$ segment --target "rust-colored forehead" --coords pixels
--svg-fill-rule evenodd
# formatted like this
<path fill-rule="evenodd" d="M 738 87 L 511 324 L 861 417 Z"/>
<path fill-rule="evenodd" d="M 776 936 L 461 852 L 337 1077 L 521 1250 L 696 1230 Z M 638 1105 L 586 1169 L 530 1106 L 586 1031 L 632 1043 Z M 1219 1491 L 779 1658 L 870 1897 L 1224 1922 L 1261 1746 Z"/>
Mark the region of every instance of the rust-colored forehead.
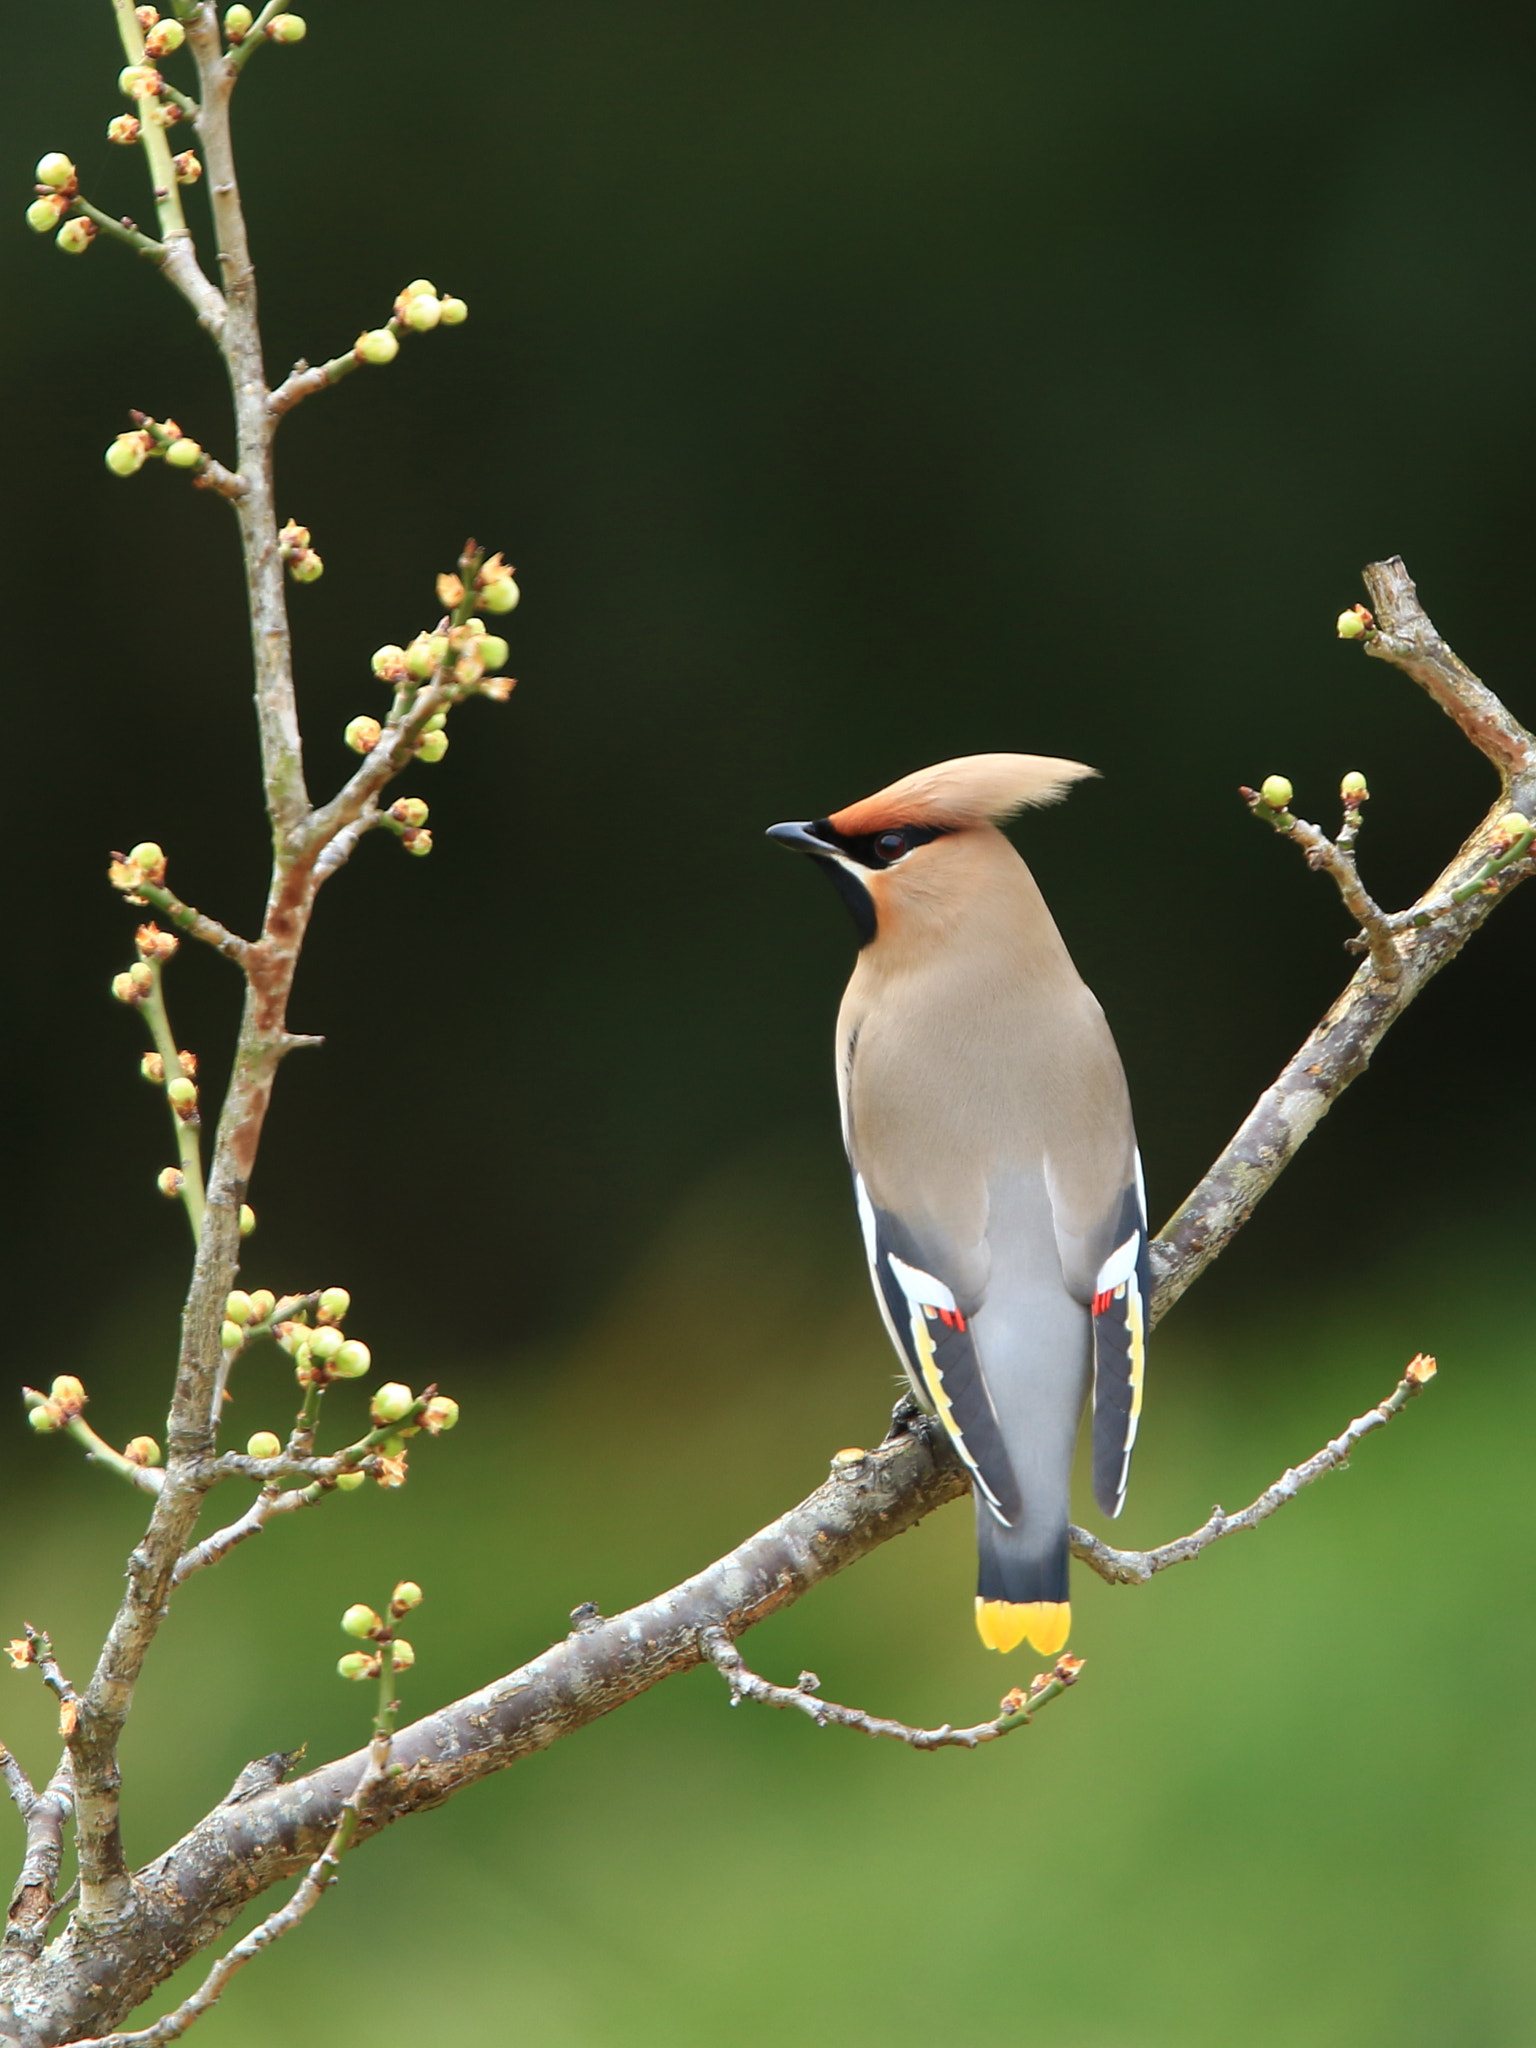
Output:
<path fill-rule="evenodd" d="M 1022 808 L 1056 801 L 1072 783 L 1097 772 L 1083 764 L 1053 757 L 1012 754 L 968 756 L 919 770 L 831 815 L 828 821 L 838 833 L 854 838 L 909 824 L 953 831 L 1005 818 Z"/>

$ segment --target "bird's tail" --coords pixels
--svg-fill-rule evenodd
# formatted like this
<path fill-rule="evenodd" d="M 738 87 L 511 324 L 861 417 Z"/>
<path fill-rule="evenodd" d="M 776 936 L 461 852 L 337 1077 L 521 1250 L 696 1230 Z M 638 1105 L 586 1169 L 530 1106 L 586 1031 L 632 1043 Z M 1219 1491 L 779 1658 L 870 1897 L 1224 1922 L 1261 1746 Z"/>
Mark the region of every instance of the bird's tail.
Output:
<path fill-rule="evenodd" d="M 976 1622 L 983 1645 L 1005 1653 L 1027 1639 L 1039 1654 L 1054 1657 L 1064 1646 L 1069 1635 L 1071 1614 L 1068 1596 L 1069 1543 L 1066 1523 L 1048 1535 L 1037 1529 L 1004 1527 L 995 1518 L 984 1501 L 977 1498 L 977 1534 L 979 1562 Z"/>

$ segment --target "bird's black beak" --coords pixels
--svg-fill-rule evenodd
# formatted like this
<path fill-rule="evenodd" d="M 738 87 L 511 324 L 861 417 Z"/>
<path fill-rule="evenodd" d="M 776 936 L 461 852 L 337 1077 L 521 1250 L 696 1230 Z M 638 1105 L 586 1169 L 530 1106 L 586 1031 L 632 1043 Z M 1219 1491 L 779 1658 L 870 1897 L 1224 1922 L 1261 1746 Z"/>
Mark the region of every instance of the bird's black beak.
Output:
<path fill-rule="evenodd" d="M 831 858 L 835 850 L 814 832 L 809 822 L 785 822 L 767 828 L 766 836 L 786 848 L 826 859 Z"/>

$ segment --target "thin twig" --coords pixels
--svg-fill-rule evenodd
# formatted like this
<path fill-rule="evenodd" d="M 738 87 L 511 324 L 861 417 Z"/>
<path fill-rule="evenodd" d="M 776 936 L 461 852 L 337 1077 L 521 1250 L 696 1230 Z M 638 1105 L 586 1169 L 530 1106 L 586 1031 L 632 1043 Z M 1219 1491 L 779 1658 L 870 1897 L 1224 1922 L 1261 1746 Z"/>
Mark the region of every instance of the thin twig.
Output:
<path fill-rule="evenodd" d="M 0 1739 L 0 1774 L 4 1779 L 7 1791 L 23 1821 L 27 1820 L 35 1803 L 37 1795 L 25 1768 Z"/>
<path fill-rule="evenodd" d="M 794 1688 L 776 1685 L 750 1670 L 724 1631 L 707 1630 L 700 1640 L 706 1656 L 728 1681 L 732 1706 L 747 1700 L 800 1711 L 819 1726 L 836 1726 L 897 1740 L 923 1753 L 946 1747 L 975 1748 L 1029 1724 L 1036 1710 L 1059 1696 L 1076 1683 L 1085 1660 L 1068 1655 L 1061 1656 L 1051 1672 L 1038 1674 L 1026 1691 L 1016 1688 L 1006 1694 L 994 1720 L 957 1730 L 948 1724 L 936 1729 L 921 1729 L 820 1698 L 820 1681 L 814 1673 L 803 1672 Z"/>
<path fill-rule="evenodd" d="M 1436 1376 L 1435 1360 L 1420 1354 L 1410 1362 L 1396 1388 L 1386 1399 L 1355 1420 L 1299 1467 L 1291 1468 L 1244 1509 L 1230 1516 L 1217 1506 L 1205 1524 L 1193 1532 L 1154 1549 L 1140 1552 L 1115 1549 L 1090 1533 L 1074 1527 L 1071 1533 L 1072 1553 L 1111 1584 L 1141 1584 L 1171 1566 L 1192 1560 L 1214 1543 L 1257 1526 L 1326 1473 L 1344 1466 L 1355 1445 L 1390 1422 Z"/>
<path fill-rule="evenodd" d="M 1255 814 L 1300 847 L 1309 867 L 1330 874 L 1348 911 L 1360 927 L 1376 973 L 1386 982 L 1396 982 L 1402 975 L 1402 962 L 1394 941 L 1394 920 L 1378 905 L 1363 884 L 1352 852 L 1333 840 L 1318 827 L 1284 809 L 1276 811 L 1258 791 L 1244 788 L 1241 793 Z"/>
<path fill-rule="evenodd" d="M 237 962 L 242 962 L 251 950 L 251 942 L 230 930 L 214 919 L 182 901 L 161 884 L 139 881 L 134 884 L 134 892 L 151 904 L 180 931 L 205 943 Z"/>

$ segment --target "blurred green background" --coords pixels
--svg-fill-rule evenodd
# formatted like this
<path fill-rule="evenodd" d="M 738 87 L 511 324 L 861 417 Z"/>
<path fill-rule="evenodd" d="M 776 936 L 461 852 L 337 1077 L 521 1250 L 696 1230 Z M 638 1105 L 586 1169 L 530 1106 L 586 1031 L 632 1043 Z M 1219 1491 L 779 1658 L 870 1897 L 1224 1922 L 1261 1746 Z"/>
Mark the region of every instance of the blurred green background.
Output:
<path fill-rule="evenodd" d="M 1332 892 L 1245 816 L 1235 786 L 1281 770 L 1326 825 L 1342 770 L 1368 773 L 1367 879 L 1393 903 L 1429 878 L 1492 794 L 1489 772 L 1406 680 L 1332 639 L 1362 561 L 1400 550 L 1446 636 L 1530 718 L 1532 18 L 1422 4 L 1167 5 L 474 6 L 439 15 L 387 1 L 315 8 L 303 48 L 260 55 L 236 113 L 273 367 L 335 352 L 419 273 L 468 298 L 472 318 L 294 414 L 280 442 L 282 508 L 312 526 L 327 575 L 294 598 L 312 787 L 344 774 L 343 722 L 378 703 L 366 656 L 432 619 L 431 579 L 471 531 L 518 564 L 511 705 L 466 710 L 444 765 L 416 773 L 438 841 L 427 863 L 370 842 L 322 901 L 292 1020 L 328 1039 L 285 1071 L 257 1180 L 248 1285 L 348 1284 L 382 1371 L 459 1394 L 468 1426 L 420 1455 L 406 1492 L 329 1502 L 186 1589 L 157 1654 L 129 1740 L 129 1846 L 147 1858 L 269 1748 L 351 1746 L 363 1703 L 330 1676 L 339 1610 L 409 1572 L 428 1587 L 407 1703 L 422 1710 L 541 1649 L 584 1598 L 614 1612 L 724 1549 L 884 1427 L 892 1367 L 866 1297 L 836 1131 L 828 1041 L 852 941 L 833 898 L 760 837 L 948 753 L 1014 747 L 1091 759 L 1105 776 L 1019 835 L 1126 1055 L 1157 1209 L 1172 1207 L 1349 970 Z M 1524 892 L 1420 1003 L 1233 1250 L 1162 1332 L 1125 1539 L 1154 1542 L 1245 1498 L 1388 1389 L 1414 1348 L 1442 1356 L 1434 1393 L 1280 1521 L 1139 1592 L 1079 1587 L 1084 1685 L 1001 1748 L 929 1759 L 746 1710 L 698 1673 L 366 1849 L 311 1926 L 240 1980 L 204 2034 L 234 2044 L 458 2024 L 570 2048 L 832 2031 L 851 2044 L 1000 2043 L 1037 2027 L 1070 2048 L 1533 2041 L 1527 1599 L 1529 966 L 1536 892 Z M 184 1269 L 183 1224 L 151 1186 L 168 1148 L 132 1021 L 105 998 L 128 931 L 100 876 L 107 848 L 158 837 L 188 897 L 238 924 L 257 916 L 264 868 L 233 539 L 225 509 L 158 471 L 122 484 L 99 461 L 132 404 L 228 452 L 216 362 L 162 282 L 114 247 L 68 263 L 19 225 L 33 159 L 64 147 L 100 204 L 147 213 L 137 159 L 104 143 L 118 63 L 106 5 L 71 0 L 10 24 L 12 232 L 0 238 L 7 471 L 1 563 L 11 678 L 12 997 L 6 1008 L 7 1349 L 15 1382 L 81 1369 L 108 1435 L 157 1428 Z M 984 1657 L 970 1627 L 968 1513 L 953 1508 L 752 1637 L 758 1665 L 909 1719 L 978 1718 L 1027 1667 Z M 83 1676 L 138 1518 L 135 1500 L 19 1426 L 0 1437 L 0 1621 L 45 1623 Z M 172 1011 L 217 1088 L 236 992 L 222 962 L 183 954 Z M 0 1733 L 45 1769 L 48 1703 L 20 1677 L 0 1687 Z M 235 1426 L 277 1424 L 292 1398 L 271 1355 L 245 1369 Z"/>

